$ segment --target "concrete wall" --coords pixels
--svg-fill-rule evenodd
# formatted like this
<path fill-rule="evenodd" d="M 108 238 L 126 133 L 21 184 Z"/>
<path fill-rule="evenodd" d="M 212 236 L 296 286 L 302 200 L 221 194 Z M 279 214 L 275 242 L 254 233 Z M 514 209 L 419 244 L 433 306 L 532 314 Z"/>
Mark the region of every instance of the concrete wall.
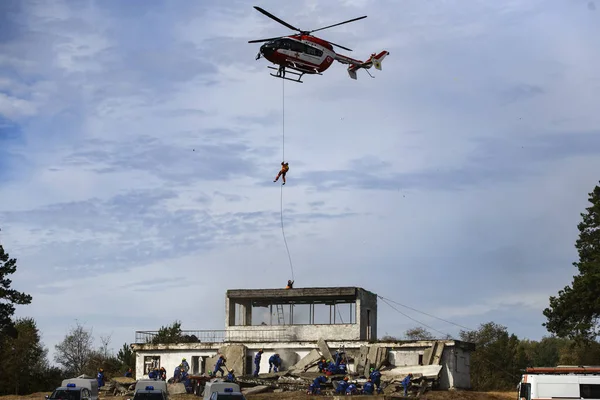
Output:
<path fill-rule="evenodd" d="M 159 357 L 159 363 L 158 367 L 164 367 L 167 373 L 167 378 L 173 377 L 175 368 L 181 364 L 183 358 L 185 358 L 190 366 L 190 372 L 193 373 L 195 369 L 199 370 L 198 373 L 202 373 L 202 360 L 214 356 L 217 352 L 216 348 L 215 350 L 170 350 L 166 351 L 162 350 L 146 351 L 140 351 L 136 352 L 136 358 L 135 379 L 139 379 L 148 378 L 148 375 L 144 373 L 144 360 L 148 357 Z"/>
<path fill-rule="evenodd" d="M 426 348 L 410 348 L 412 349 L 400 350 L 390 350 L 388 354 L 388 361 L 395 366 L 408 366 L 419 365 L 420 356 L 423 356 Z"/>
<path fill-rule="evenodd" d="M 332 340 L 341 341 L 348 340 L 357 340 L 360 336 L 360 327 L 356 324 L 324 324 L 322 325 L 288 325 L 283 328 L 285 336 L 290 341 L 316 341 L 321 338 L 327 341 Z M 265 326 L 229 326 L 226 331 L 255 332 L 264 331 Z"/>
<path fill-rule="evenodd" d="M 170 379 L 173 375 L 174 368 L 180 364 L 182 357 L 186 357 L 192 371 L 197 366 L 197 373 L 202 374 L 215 367 L 209 359 L 215 356 L 223 343 L 185 343 L 181 344 L 149 345 L 136 345 L 136 380 L 148 376 L 143 374 L 144 362 L 144 357 L 151 356 L 160 356 L 160 366 L 164 366 Z M 243 343 L 246 347 L 246 366 L 247 374 L 254 371 L 253 359 L 259 349 L 263 349 L 263 354 L 261 358 L 261 373 L 268 372 L 268 360 L 271 355 L 279 353 L 283 360 L 283 370 L 293 365 L 312 350 L 319 348 L 315 342 L 258 342 L 256 343 Z M 452 345 L 450 340 L 445 346 L 441 359 L 442 370 L 439 383 L 441 389 L 455 388 L 470 389 L 470 352 L 460 347 Z M 404 366 L 419 365 L 420 359 L 431 346 L 433 342 L 427 341 L 409 343 L 379 343 L 389 349 L 389 361 L 394 366 Z M 347 342 L 343 341 L 329 341 L 328 345 L 332 352 L 344 345 L 349 355 L 357 356 L 361 346 L 369 345 L 364 341 Z M 347 368 L 351 372 L 355 371 L 354 364 L 350 363 Z M 204 366 L 202 368 L 202 360 L 209 360 Z"/>
<path fill-rule="evenodd" d="M 357 318 L 359 329 L 359 335 L 356 340 L 377 340 L 377 296 L 373 293 L 362 290 L 358 290 L 358 297 L 356 302 Z"/>

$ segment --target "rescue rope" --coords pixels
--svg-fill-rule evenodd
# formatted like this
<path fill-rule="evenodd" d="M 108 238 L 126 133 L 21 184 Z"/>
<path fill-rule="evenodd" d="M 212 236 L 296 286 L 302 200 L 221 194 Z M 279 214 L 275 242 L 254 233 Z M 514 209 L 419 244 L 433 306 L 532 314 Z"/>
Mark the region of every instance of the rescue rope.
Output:
<path fill-rule="evenodd" d="M 281 224 L 281 228 L 284 241 L 289 261 L 292 277 L 292 281 L 295 281 L 292 260 L 289 249 L 284 229 L 283 214 L 283 185 L 281 185 L 280 206 Z M 282 78 L 282 162 L 285 162 L 285 93 L 284 84 L 285 80 Z"/>

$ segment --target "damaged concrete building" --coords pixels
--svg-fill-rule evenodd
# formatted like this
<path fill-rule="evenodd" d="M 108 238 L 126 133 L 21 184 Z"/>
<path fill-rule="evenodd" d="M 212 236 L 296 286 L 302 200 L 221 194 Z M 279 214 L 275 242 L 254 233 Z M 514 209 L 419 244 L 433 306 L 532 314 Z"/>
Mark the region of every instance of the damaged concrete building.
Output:
<path fill-rule="evenodd" d="M 399 381 L 410 372 L 419 377 L 427 378 L 438 389 L 470 389 L 469 359 L 474 344 L 453 340 L 398 341 L 377 341 L 377 295 L 359 287 L 320 287 L 285 289 L 248 289 L 228 290 L 226 294 L 225 330 L 183 331 L 178 343 L 162 343 L 157 331 L 136 331 L 136 342 L 131 346 L 136 353 L 136 375 L 138 379 L 146 377 L 151 367 L 165 367 L 170 378 L 184 357 L 190 365 L 190 374 L 198 376 L 212 370 L 219 353 L 226 356 L 228 369 L 233 369 L 238 377 L 252 374 L 254 355 L 262 348 L 263 352 L 260 368 L 261 375 L 269 371 L 268 358 L 277 352 L 283 360 L 282 372 L 317 372 L 315 364 L 322 356 L 332 360 L 332 353 L 342 348 L 348 359 L 348 374 L 357 377 L 368 373 L 370 367 L 381 368 L 382 380 Z"/>

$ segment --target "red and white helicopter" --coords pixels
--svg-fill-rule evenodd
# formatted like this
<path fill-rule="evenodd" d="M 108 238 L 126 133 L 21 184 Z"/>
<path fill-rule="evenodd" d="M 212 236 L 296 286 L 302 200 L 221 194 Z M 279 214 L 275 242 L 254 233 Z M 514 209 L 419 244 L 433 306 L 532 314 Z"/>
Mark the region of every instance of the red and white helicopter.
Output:
<path fill-rule="evenodd" d="M 253 6 L 256 10 L 289 28 L 300 32 L 299 34 L 249 41 L 248 43 L 268 42 L 260 47 L 256 60 L 262 56 L 279 67 L 268 66 L 268 68 L 278 70 L 277 74 L 270 74 L 275 77 L 302 83 L 301 78 L 304 74 L 321 74 L 331 66 L 334 60 L 344 64 L 349 64 L 348 71 L 350 78 L 357 79 L 356 71 L 361 68 L 367 70 L 373 66 L 381 71 L 381 62 L 390 53 L 384 50 L 378 54 L 373 53 L 367 61 L 358 60 L 336 53 L 333 49 L 333 45 L 349 51 L 353 50 L 311 35 L 311 33 L 365 18 L 364 16 L 310 31 L 303 31 L 291 25 L 259 7 Z M 297 80 L 285 77 L 286 68 L 293 70 L 287 72 L 297 76 Z M 374 77 L 367 71 L 372 78 Z"/>

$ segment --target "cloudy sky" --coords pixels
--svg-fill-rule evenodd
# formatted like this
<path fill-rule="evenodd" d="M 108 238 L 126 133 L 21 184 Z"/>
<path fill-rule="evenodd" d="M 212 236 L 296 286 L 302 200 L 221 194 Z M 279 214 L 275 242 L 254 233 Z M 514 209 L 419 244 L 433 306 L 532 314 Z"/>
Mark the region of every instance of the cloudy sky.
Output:
<path fill-rule="evenodd" d="M 229 0 L 33 1 L 4 0 L 0 8 L 0 241 L 20 265 L 12 286 L 33 295 L 32 305 L 18 308 L 18 315 L 35 317 L 51 351 L 77 319 L 99 335 L 112 334 L 114 349 L 133 340 L 135 330 L 155 330 L 179 318 L 185 329 L 223 329 L 226 289 L 283 287 L 292 274 L 280 226 L 280 184 L 272 182 L 282 158 L 282 100 L 285 95 L 285 157 L 291 168 L 283 192 L 285 228 L 297 287 L 328 286 L 359 286 L 392 300 L 471 328 L 493 320 L 520 336 L 539 340 L 544 334 L 542 310 L 575 273 L 577 226 L 589 193 L 600 179 L 600 70 L 600 10 L 590 1 L 304 0 L 294 2 Z M 373 80 L 363 71 L 352 81 L 342 64 L 334 64 L 321 76 L 305 76 L 303 85 L 271 78 L 266 59 L 254 60 L 259 46 L 246 41 L 293 33 L 254 10 L 256 4 L 303 29 L 314 29 L 366 14 L 367 19 L 321 32 L 322 37 L 353 49 L 351 57 L 364 58 L 383 49 L 391 51 Z M 417 323 L 379 302 L 379 334 L 399 335 Z M 459 328 L 398 306 L 401 311 L 440 331 L 456 335 Z"/>

